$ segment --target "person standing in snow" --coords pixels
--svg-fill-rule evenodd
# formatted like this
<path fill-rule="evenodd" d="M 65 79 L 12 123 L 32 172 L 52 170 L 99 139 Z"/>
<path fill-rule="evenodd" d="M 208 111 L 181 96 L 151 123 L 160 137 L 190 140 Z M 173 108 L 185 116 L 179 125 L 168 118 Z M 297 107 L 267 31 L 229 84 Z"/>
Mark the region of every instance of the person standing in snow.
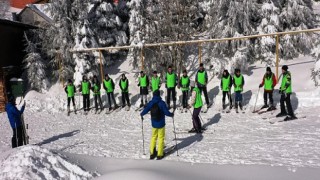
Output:
<path fill-rule="evenodd" d="M 149 112 L 150 110 L 151 114 L 152 134 L 150 145 L 150 159 L 154 159 L 156 156 L 158 161 L 159 160 L 160 160 L 165 156 L 164 151 L 165 130 L 165 115 L 171 117 L 175 115 L 169 111 L 164 101 L 161 99 L 159 90 L 157 90 L 153 92 L 153 97 L 152 99 L 141 113 L 141 118 L 143 121 L 143 116 Z M 158 147 L 156 150 L 156 144 L 158 140 Z"/>
<path fill-rule="evenodd" d="M 240 71 L 240 69 L 235 69 L 235 74 L 233 78 L 233 82 L 235 95 L 235 104 L 236 112 L 238 112 L 238 108 L 239 106 L 241 111 L 243 107 L 242 106 L 242 98 L 243 100 L 242 95 L 243 87 L 245 83 L 244 78 Z"/>
<path fill-rule="evenodd" d="M 203 130 L 199 115 L 201 111 L 201 109 L 203 105 L 203 103 L 201 95 L 202 94 L 199 87 L 195 87 L 195 83 L 192 81 L 190 84 L 192 93 L 191 95 L 189 108 L 192 106 L 194 109 L 192 115 L 193 124 L 193 128 L 188 132 L 190 133 L 194 133 L 194 132 L 198 133 L 202 133 L 202 129 Z"/>
<path fill-rule="evenodd" d="M 65 86 L 65 91 L 67 94 L 67 110 L 69 115 L 70 111 L 70 101 L 72 101 L 74 110 L 75 113 L 76 109 L 75 102 L 75 97 L 74 99 L 76 89 L 71 79 L 68 79 L 68 83 L 66 87 Z"/>
<path fill-rule="evenodd" d="M 172 67 L 173 66 L 169 66 L 168 68 L 168 72 L 166 74 L 165 80 L 167 92 L 167 105 L 169 109 L 171 108 L 170 106 L 171 96 L 173 100 L 173 109 L 176 109 L 176 88 L 178 79 L 176 74 L 173 72 Z"/>
<path fill-rule="evenodd" d="M 182 95 L 182 101 L 183 109 L 187 108 L 188 104 L 188 95 L 190 83 L 190 79 L 188 75 L 187 76 L 187 71 L 185 70 L 183 71 L 183 75 L 180 79 L 179 87 L 181 88 L 182 93 L 183 97 Z"/>
<path fill-rule="evenodd" d="M 107 94 L 109 107 L 109 111 L 113 110 L 112 109 L 111 98 L 114 105 L 114 109 L 117 109 L 118 107 L 118 106 L 115 100 L 114 94 L 114 90 L 115 86 L 113 81 L 109 76 L 108 74 L 105 74 L 105 78 L 103 82 L 103 86 Z"/>
<path fill-rule="evenodd" d="M 223 111 L 226 107 L 225 100 L 227 95 L 229 102 L 229 109 L 232 109 L 232 105 L 231 90 L 232 85 L 233 81 L 233 79 L 231 75 L 229 74 L 228 70 L 224 70 L 223 73 L 221 80 L 221 82 L 220 84 L 223 95 L 222 100 Z"/>
<path fill-rule="evenodd" d="M 25 107 L 25 102 L 24 102 L 20 111 L 18 110 L 16 106 L 15 99 L 13 96 L 9 96 L 8 98 L 8 102 L 6 105 L 5 109 L 7 113 L 8 118 L 13 131 L 12 144 L 12 148 L 18 147 L 23 145 L 23 140 L 24 136 L 22 123 L 21 119 L 21 115 L 23 114 Z"/>
<path fill-rule="evenodd" d="M 129 82 L 127 78 L 124 73 L 121 76 L 121 78 L 119 82 L 119 86 L 121 90 L 122 96 L 122 108 L 123 108 L 127 105 L 128 107 L 132 106 L 130 105 L 129 94 L 129 89 L 128 91 L 129 86 Z"/>
<path fill-rule="evenodd" d="M 277 81 L 275 76 L 273 72 L 272 72 L 270 67 L 268 67 L 267 66 L 265 75 L 263 77 L 261 84 L 260 83 L 259 88 L 263 87 L 264 85 L 264 105 L 261 109 L 267 108 L 271 110 L 274 110 L 275 108 L 273 102 L 273 92 L 274 88 L 277 83 Z M 269 97 L 269 105 L 270 105 L 269 107 L 267 103 L 268 99 L 268 95 Z"/>
<path fill-rule="evenodd" d="M 141 101 L 140 108 L 144 107 L 147 103 L 147 99 L 148 91 L 149 81 L 148 76 L 143 72 L 145 71 L 141 71 L 140 74 L 138 86 L 140 87 L 140 97 Z"/>
<path fill-rule="evenodd" d="M 103 109 L 103 107 L 101 98 L 100 93 L 101 85 L 96 75 L 93 76 L 93 82 L 92 80 L 93 85 L 92 88 L 95 104 L 96 114 L 98 110 L 98 104 L 100 107 L 100 113 Z"/>
<path fill-rule="evenodd" d="M 83 98 L 83 105 L 84 113 L 87 114 L 89 110 L 90 106 L 90 94 L 91 84 L 88 80 L 86 76 L 84 74 L 83 79 L 83 81 L 81 83 L 80 90 L 78 91 L 82 92 Z"/>
<path fill-rule="evenodd" d="M 157 71 L 153 71 L 153 77 L 151 79 L 151 86 L 152 92 L 153 92 L 160 89 L 161 85 L 161 81 L 159 76 L 158 78 Z"/>
<path fill-rule="evenodd" d="M 290 71 L 288 71 L 288 67 L 289 66 L 286 65 L 282 66 L 282 78 L 281 85 L 279 91 L 279 92 L 281 95 L 280 101 L 281 111 L 280 113 L 275 116 L 278 117 L 287 116 L 284 121 L 296 119 L 296 116 L 295 116 L 292 108 L 291 101 L 290 97 L 292 93 L 292 77 Z M 285 109 L 285 105 L 286 103 L 286 107 Z M 287 107 L 287 112 L 286 110 Z"/>
<path fill-rule="evenodd" d="M 209 104 L 209 100 L 207 90 L 208 76 L 206 71 L 205 71 L 203 63 L 200 63 L 199 70 L 197 72 L 195 79 L 196 83 L 198 88 L 200 89 L 201 93 L 203 92 L 205 99 L 207 107 L 208 109 L 211 105 Z"/>

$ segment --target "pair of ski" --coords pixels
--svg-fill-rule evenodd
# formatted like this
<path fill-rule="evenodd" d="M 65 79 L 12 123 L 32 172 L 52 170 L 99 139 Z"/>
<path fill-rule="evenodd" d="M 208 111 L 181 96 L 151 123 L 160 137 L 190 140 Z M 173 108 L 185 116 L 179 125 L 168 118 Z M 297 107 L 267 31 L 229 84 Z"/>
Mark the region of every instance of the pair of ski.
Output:
<path fill-rule="evenodd" d="M 213 132 L 207 132 L 207 129 L 205 128 L 203 128 L 201 133 L 197 133 L 196 131 L 188 130 L 179 130 L 173 131 L 174 133 L 179 134 L 213 134 Z"/>
<path fill-rule="evenodd" d="M 119 112 L 122 108 L 118 106 L 119 107 L 115 107 L 110 110 L 107 109 L 106 112 L 106 114 L 109 114 L 113 112 Z"/>
<path fill-rule="evenodd" d="M 272 106 L 271 107 L 265 108 L 261 108 L 252 112 L 253 113 L 263 114 L 269 112 L 275 111 L 276 109 L 276 107 Z"/>
<path fill-rule="evenodd" d="M 283 116 L 281 120 L 280 118 L 282 117 L 263 118 L 264 119 L 268 119 L 268 120 L 270 124 L 274 124 L 278 123 L 291 121 L 300 119 L 304 119 L 307 117 L 305 116 L 298 116 L 294 117 L 286 116 L 284 119 Z"/>

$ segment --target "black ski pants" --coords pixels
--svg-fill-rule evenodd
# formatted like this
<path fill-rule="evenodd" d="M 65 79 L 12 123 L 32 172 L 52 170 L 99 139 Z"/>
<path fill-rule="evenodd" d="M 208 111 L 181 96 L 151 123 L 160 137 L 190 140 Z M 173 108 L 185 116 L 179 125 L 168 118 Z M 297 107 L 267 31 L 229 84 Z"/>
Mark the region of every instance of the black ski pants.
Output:
<path fill-rule="evenodd" d="M 205 97 L 206 104 L 209 105 L 209 100 L 207 91 L 207 87 L 205 86 L 202 86 L 198 87 L 201 93 L 203 92 L 203 93 Z"/>
<path fill-rule="evenodd" d="M 24 135 L 23 132 L 23 128 L 24 127 L 20 126 L 16 128 L 11 129 L 13 130 L 12 144 L 12 148 L 18 147 L 23 145 L 23 139 Z"/>
<path fill-rule="evenodd" d="M 201 125 L 202 127 L 201 122 L 199 116 L 199 115 L 201 111 L 201 107 L 199 108 L 194 108 L 192 116 L 193 122 L 193 128 L 197 131 L 201 131 Z"/>
<path fill-rule="evenodd" d="M 67 106 L 70 107 L 70 101 L 72 101 L 73 105 L 74 108 L 75 106 L 75 100 L 74 96 L 72 97 L 68 97 L 67 100 L 68 103 Z"/>
<path fill-rule="evenodd" d="M 270 105 L 273 105 L 273 101 L 274 103 L 273 98 L 273 90 L 271 91 L 264 91 L 264 105 L 267 105 L 268 95 L 269 97 L 269 101 Z"/>
<path fill-rule="evenodd" d="M 117 106 L 114 95 L 114 92 L 107 92 L 108 101 L 109 107 L 110 109 L 112 107 L 111 100 L 112 98 L 112 101 L 115 107 L 116 106 Z"/>
<path fill-rule="evenodd" d="M 89 111 L 90 105 L 90 94 L 83 94 L 83 105 L 84 111 Z"/>
<path fill-rule="evenodd" d="M 281 113 L 286 113 L 290 116 L 294 116 L 292 107 L 291 102 L 291 98 L 290 100 L 291 93 L 285 94 L 287 93 L 283 93 L 281 94 L 280 103 L 281 109 Z M 285 109 L 285 105 L 286 103 L 286 107 Z M 287 107 L 287 112 L 286 110 Z"/>
<path fill-rule="evenodd" d="M 98 110 L 98 106 L 100 106 L 101 111 L 103 108 L 102 102 L 100 94 L 96 94 L 97 95 L 94 95 L 95 109 Z"/>
<path fill-rule="evenodd" d="M 229 106 L 232 106 L 232 102 L 231 93 L 230 91 L 223 91 L 223 96 L 222 101 L 223 105 L 225 105 L 226 95 L 228 98 L 229 102 Z"/>
<path fill-rule="evenodd" d="M 182 102 L 183 108 L 187 108 L 188 104 L 188 90 L 184 90 L 186 91 L 182 91 L 182 96 L 183 94 L 182 98 Z"/>
<path fill-rule="evenodd" d="M 175 105 L 176 99 L 176 94 L 175 87 L 171 87 L 173 88 L 167 88 L 167 104 L 169 107 L 170 104 L 171 98 L 171 96 Z"/>
<path fill-rule="evenodd" d="M 129 95 L 129 93 L 127 92 L 122 92 L 122 104 L 123 106 L 127 105 L 130 106 Z"/>

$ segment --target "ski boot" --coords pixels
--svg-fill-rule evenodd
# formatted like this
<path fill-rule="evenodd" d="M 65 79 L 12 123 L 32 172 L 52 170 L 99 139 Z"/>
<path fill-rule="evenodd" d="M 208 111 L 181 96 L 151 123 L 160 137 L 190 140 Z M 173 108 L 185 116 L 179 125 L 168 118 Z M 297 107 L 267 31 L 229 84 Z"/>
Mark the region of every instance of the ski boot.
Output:
<path fill-rule="evenodd" d="M 150 160 L 152 160 L 156 158 L 157 156 L 157 152 L 155 147 L 153 152 L 154 153 L 150 155 Z"/>
<path fill-rule="evenodd" d="M 287 113 L 285 112 L 280 112 L 280 113 L 276 115 L 276 117 L 280 117 L 287 116 Z"/>
<path fill-rule="evenodd" d="M 261 109 L 268 108 L 268 106 L 269 105 L 265 104 L 261 107 Z"/>

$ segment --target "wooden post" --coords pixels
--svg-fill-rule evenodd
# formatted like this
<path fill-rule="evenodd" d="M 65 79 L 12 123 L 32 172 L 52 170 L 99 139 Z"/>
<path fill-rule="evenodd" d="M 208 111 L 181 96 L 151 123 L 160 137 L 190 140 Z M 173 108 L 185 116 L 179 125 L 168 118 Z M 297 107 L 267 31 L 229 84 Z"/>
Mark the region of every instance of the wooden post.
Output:
<path fill-rule="evenodd" d="M 199 66 L 201 64 L 202 60 L 202 47 L 200 42 L 198 45 L 198 53 L 199 59 L 198 57 L 199 61 Z"/>
<path fill-rule="evenodd" d="M 143 57 L 144 53 L 144 48 L 142 47 L 140 55 L 141 65 L 141 70 L 144 71 L 144 55 Z"/>
<path fill-rule="evenodd" d="M 278 82 L 279 74 L 278 70 L 279 64 L 279 35 L 276 35 L 276 77 Z"/>
<path fill-rule="evenodd" d="M 102 63 L 102 53 L 100 50 L 99 53 L 100 66 L 101 80 L 102 83 L 104 79 L 104 75 Z"/>

